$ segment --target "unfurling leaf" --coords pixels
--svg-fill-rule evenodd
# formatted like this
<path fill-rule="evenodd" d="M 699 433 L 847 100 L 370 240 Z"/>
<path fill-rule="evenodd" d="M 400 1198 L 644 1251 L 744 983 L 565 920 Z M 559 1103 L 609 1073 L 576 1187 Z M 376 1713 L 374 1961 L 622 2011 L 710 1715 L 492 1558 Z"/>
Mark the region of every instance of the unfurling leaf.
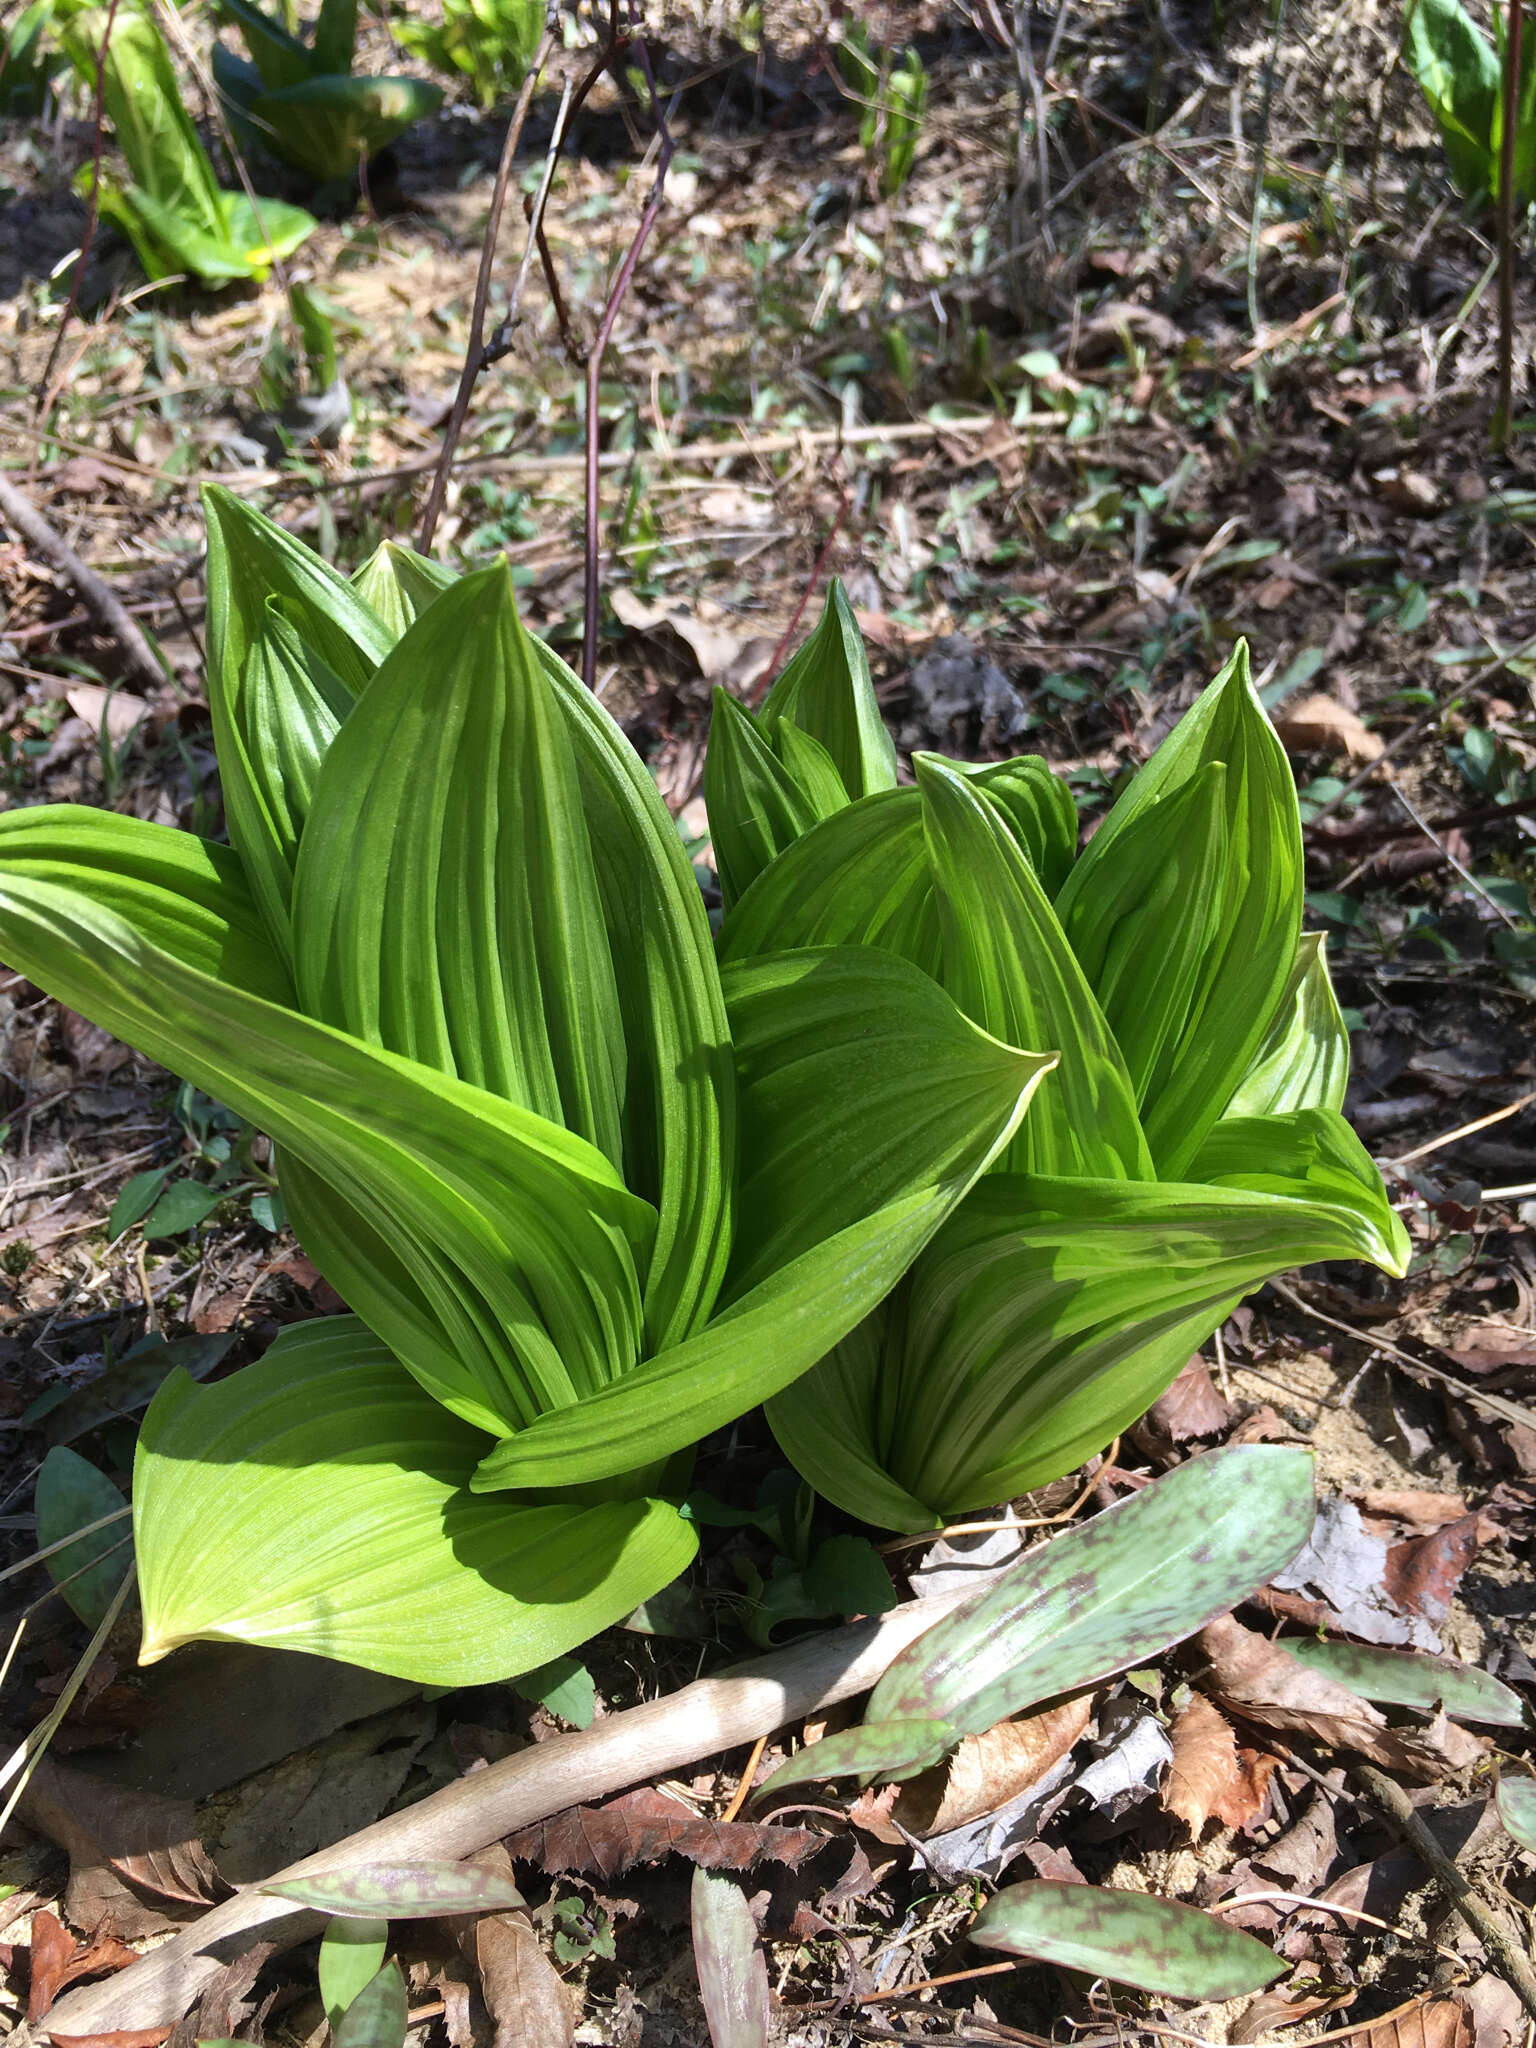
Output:
<path fill-rule="evenodd" d="M 987 1905 L 967 1930 L 973 1943 L 1157 1993 L 1207 2001 L 1223 2001 L 1261 1990 L 1287 1971 L 1289 1964 L 1252 1936 L 1200 1910 L 1138 1892 L 1035 1879 L 1003 1889 Z"/>

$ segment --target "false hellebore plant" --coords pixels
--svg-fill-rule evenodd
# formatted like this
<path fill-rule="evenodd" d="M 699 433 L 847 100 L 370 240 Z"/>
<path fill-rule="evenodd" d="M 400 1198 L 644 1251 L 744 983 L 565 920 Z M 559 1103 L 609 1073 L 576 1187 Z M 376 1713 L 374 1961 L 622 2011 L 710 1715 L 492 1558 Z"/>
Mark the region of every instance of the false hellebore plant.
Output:
<path fill-rule="evenodd" d="M 898 787 L 853 615 L 835 587 L 820 627 L 754 714 L 718 695 L 705 786 L 726 907 L 719 952 L 728 974 L 761 954 L 850 945 L 906 959 L 936 977 L 971 1019 L 1009 1043 L 1057 1050 L 1060 1064 L 992 1169 L 929 1243 L 895 1293 L 767 1408 L 781 1446 L 814 1487 L 866 1522 L 916 1532 L 1064 1475 L 1140 1415 L 1248 1291 L 1297 1263 L 1358 1256 L 1401 1274 L 1409 1248 L 1374 1165 L 1340 1115 L 1349 1049 L 1318 938 L 1301 934 L 1303 868 L 1298 804 L 1289 767 L 1251 682 L 1243 645 L 1127 788 L 1080 856 L 1071 792 L 1036 757 L 977 768 L 927 753 L 915 757 L 916 787 Z"/>
<path fill-rule="evenodd" d="M 388 548 L 349 586 L 308 550 L 226 493 L 208 496 L 210 695 L 231 847 L 109 812 L 53 806 L 0 816 L 0 958 L 247 1117 L 274 1140 L 286 1209 L 307 1252 L 356 1312 L 286 1332 L 259 1363 L 208 1387 L 176 1374 L 149 1407 L 135 1464 L 134 1513 L 146 1661 L 199 1636 L 304 1649 L 435 1683 L 479 1682 L 534 1668 L 614 1621 L 684 1568 L 696 1539 L 676 1507 L 679 1453 L 826 1355 L 879 1301 L 1013 1133 L 1049 1060 L 992 1038 L 913 964 L 869 948 L 813 948 L 719 968 L 686 850 L 646 770 L 600 705 L 518 621 L 504 566 L 453 582 L 420 558 Z"/>

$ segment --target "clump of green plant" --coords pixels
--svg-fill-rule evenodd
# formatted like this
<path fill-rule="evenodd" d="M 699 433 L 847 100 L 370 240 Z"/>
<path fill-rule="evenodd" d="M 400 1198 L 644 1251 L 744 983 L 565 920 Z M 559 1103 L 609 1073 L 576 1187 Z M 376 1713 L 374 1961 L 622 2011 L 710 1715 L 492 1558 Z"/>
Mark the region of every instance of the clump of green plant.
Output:
<path fill-rule="evenodd" d="M 47 40 L 56 0 L 31 0 L 11 25 L 0 47 L 0 119 L 26 119 L 43 113 L 53 81 L 68 63 L 64 51 Z"/>
<path fill-rule="evenodd" d="M 878 166 L 880 189 L 886 197 L 900 192 L 911 173 L 927 103 L 928 83 L 926 69 L 916 50 L 910 46 L 898 57 L 872 47 L 866 25 L 858 20 L 846 26 L 836 49 L 839 71 L 847 91 L 861 107 L 860 143 L 873 165 Z"/>
<path fill-rule="evenodd" d="M 420 22 L 403 15 L 393 26 L 398 41 L 411 53 L 437 70 L 464 78 L 478 106 L 488 108 L 519 89 L 538 49 L 547 15 L 544 0 L 443 0 L 442 22 Z"/>
<path fill-rule="evenodd" d="M 131 177 L 121 186 L 103 176 L 99 189 L 99 211 L 126 235 L 151 280 L 186 272 L 215 287 L 235 279 L 265 279 L 273 263 L 292 253 L 315 229 L 315 219 L 301 208 L 267 197 L 254 202 L 245 192 L 222 190 L 183 101 L 168 47 L 153 22 L 135 6 L 123 5 L 107 33 L 108 11 L 97 6 L 72 15 L 64 31 L 65 48 L 77 72 L 93 92 L 101 62 L 103 103 Z M 87 190 L 93 173 L 88 165 L 81 173 L 81 187 Z"/>
<path fill-rule="evenodd" d="M 1435 118 L 1455 184 L 1469 204 L 1487 206 L 1499 198 L 1504 101 L 1501 82 L 1504 57 L 1504 12 L 1494 8 L 1495 41 L 1491 41 L 1459 0 L 1410 0 L 1404 45 L 1404 62 L 1419 86 Z M 1522 38 L 1512 178 L 1514 206 L 1523 211 L 1536 197 L 1536 38 Z"/>
<path fill-rule="evenodd" d="M 310 38 L 297 34 L 291 22 L 267 14 L 248 0 L 218 0 L 218 12 L 239 30 L 251 61 L 242 61 L 219 43 L 213 49 L 213 74 L 244 147 L 259 141 L 277 158 L 327 187 L 353 178 L 361 164 L 378 155 L 407 128 L 442 105 L 441 87 L 406 76 L 354 77 L 358 0 L 323 0 Z"/>
<path fill-rule="evenodd" d="M 1057 1049 L 1060 1063 L 1028 1120 L 887 1301 L 809 1373 L 769 1401 L 769 1417 L 785 1453 L 820 1492 L 867 1522 L 915 1532 L 1032 1489 L 1069 1471 L 1140 1415 L 1248 1291 L 1294 1264 L 1359 1256 L 1400 1275 L 1409 1247 L 1374 1164 L 1341 1116 L 1349 1049 L 1318 938 L 1302 935 L 1303 861 L 1295 783 L 1238 651 L 1126 790 L 1080 856 L 1071 792 L 1038 758 L 977 767 L 925 753 L 915 757 L 916 787 L 898 788 L 852 612 L 835 587 L 820 627 L 769 694 L 759 717 L 718 696 L 704 786 L 726 908 L 719 953 L 727 965 L 806 946 L 856 946 L 904 958 L 936 977 L 974 1021 L 1006 1041 Z"/>
<path fill-rule="evenodd" d="M 650 774 L 600 705 L 518 620 L 505 564 L 459 580 L 391 544 L 349 585 L 308 549 L 227 493 L 208 493 L 208 688 L 231 844 L 70 805 L 0 815 L 0 957 L 264 1131 L 289 1219 L 313 1262 L 356 1312 L 286 1330 L 260 1362 L 213 1386 L 172 1375 L 147 1410 L 134 1471 L 134 1525 L 147 1661 L 195 1637 L 281 1644 L 437 1683 L 483 1682 L 543 1666 L 668 1583 L 694 1554 L 694 1526 L 679 1513 L 691 1446 L 821 1358 L 874 1307 L 1011 1136 L 1051 1058 L 1000 1044 L 912 964 L 868 949 L 811 949 L 719 969 L 697 880 Z"/>

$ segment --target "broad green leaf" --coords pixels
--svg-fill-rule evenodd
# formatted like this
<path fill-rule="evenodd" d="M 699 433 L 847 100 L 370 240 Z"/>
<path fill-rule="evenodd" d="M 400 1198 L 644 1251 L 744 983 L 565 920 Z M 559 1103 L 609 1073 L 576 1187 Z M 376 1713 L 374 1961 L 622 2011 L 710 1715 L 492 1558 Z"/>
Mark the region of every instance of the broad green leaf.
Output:
<path fill-rule="evenodd" d="M 1032 864 L 1048 896 L 1056 898 L 1076 859 L 1078 831 L 1076 807 L 1069 785 L 1038 756 L 1022 756 L 999 763 L 980 765 L 952 761 L 946 765 L 977 783 L 1005 817 L 1012 832 Z"/>
<path fill-rule="evenodd" d="M 887 1782 L 907 1779 L 940 1761 L 961 1740 L 961 1730 L 940 1718 L 883 1719 L 840 1731 L 804 1746 L 754 1792 L 754 1803 L 780 1796 L 793 1786 L 850 1777 Z"/>
<path fill-rule="evenodd" d="M 777 678 L 762 704 L 761 718 L 770 735 L 780 719 L 789 719 L 804 733 L 821 743 L 831 757 L 851 798 L 855 799 L 896 786 L 896 751 L 881 717 L 860 629 L 841 583 L 833 579 L 819 625 Z"/>
<path fill-rule="evenodd" d="M 520 1676 L 514 1688 L 523 1698 L 544 1706 L 578 1729 L 590 1726 L 596 1714 L 596 1690 L 590 1670 L 573 1657 L 561 1657 Z"/>
<path fill-rule="evenodd" d="M 325 1930 L 320 1943 L 318 1970 L 319 1986 L 328 2022 L 334 2030 L 348 2006 L 381 1969 L 388 1948 L 388 1919 L 353 1919 L 333 1918 Z"/>
<path fill-rule="evenodd" d="M 1142 1120 L 1159 1175 L 1170 1181 L 1187 1177 L 1191 1160 L 1264 1040 L 1294 967 L 1300 931 L 1303 873 L 1299 812 L 1289 765 L 1250 680 L 1246 644 L 1240 642 L 1231 660 L 1136 777 L 1084 851 L 1056 901 L 1062 925 L 1122 1044 L 1143 1093 Z M 1168 963 L 1162 980 L 1148 979 L 1146 961 Z M 1218 832 L 1219 856 L 1211 848 L 1202 818 Z"/>
<path fill-rule="evenodd" d="M 397 541 L 384 540 L 352 578 L 353 587 L 397 639 L 455 579 L 453 571 Z"/>
<path fill-rule="evenodd" d="M 350 177 L 364 161 L 375 157 L 415 121 L 435 112 L 443 100 L 440 86 L 407 76 L 359 77 L 332 74 L 311 76 L 280 89 L 270 89 L 254 98 L 248 113 L 267 147 L 279 157 L 322 183 Z"/>
<path fill-rule="evenodd" d="M 209 690 L 218 703 L 220 773 L 229 831 L 273 937 L 287 960 L 293 954 L 289 912 L 299 845 L 324 757 L 354 702 L 353 694 L 305 641 L 274 600 L 268 602 L 237 677 L 224 670 L 211 671 Z"/>
<path fill-rule="evenodd" d="M 170 1167 L 151 1169 L 133 1176 L 124 1185 L 114 1202 L 108 1221 L 108 1238 L 113 1241 L 150 1211 L 169 1177 Z"/>
<path fill-rule="evenodd" d="M 155 1204 L 144 1220 L 144 1235 L 147 1240 L 168 1239 L 184 1235 L 202 1223 L 227 1196 L 227 1191 L 188 1178 L 173 1183 Z"/>
<path fill-rule="evenodd" d="M 243 191 L 220 191 L 219 205 L 225 238 L 232 252 L 241 257 L 246 273 L 258 282 L 264 281 L 273 265 L 291 255 L 319 226 L 315 218 L 301 207 L 263 195 L 254 199 Z"/>
<path fill-rule="evenodd" d="M 72 1449 L 56 1446 L 48 1451 L 38 1472 L 35 1495 L 37 1545 L 43 1549 L 125 1508 L 123 1495 L 110 1479 Z M 100 1625 L 131 1566 L 132 1553 L 125 1545 L 126 1524 L 115 1522 L 58 1550 L 45 1561 L 50 1576 L 71 1609 L 89 1629 Z"/>
<path fill-rule="evenodd" d="M 1349 1072 L 1349 1036 L 1331 984 L 1326 959 L 1326 940 L 1323 934 L 1302 934 L 1294 967 L 1268 1031 L 1224 1110 L 1225 1117 L 1266 1116 L 1312 1107 L 1342 1112 Z"/>
<path fill-rule="evenodd" d="M 716 688 L 703 777 L 703 791 L 723 901 L 727 911 L 785 847 L 793 843 L 816 822 L 818 812 L 789 769 L 781 763 L 750 711 L 724 690 Z"/>
<path fill-rule="evenodd" d="M 473 1084 L 582 1135 L 622 1170 L 626 1054 L 618 992 L 567 721 L 517 615 L 505 565 L 462 578 L 401 639 L 334 740 L 319 770 L 297 866 L 292 910 L 296 977 L 304 1010 L 358 1037 Z"/>
<path fill-rule="evenodd" d="M 753 1913 L 739 1881 L 732 1874 L 699 1866 L 690 1885 L 692 1942 L 702 2002 L 713 2048 L 769 2048 L 771 2028 L 767 1968 Z"/>
<path fill-rule="evenodd" d="M 1206 2001 L 1226 2001 L 1260 1991 L 1292 1966 L 1253 1936 L 1197 1908 L 1134 1891 L 1047 1880 L 1030 1880 L 999 1891 L 971 1924 L 967 1935 L 975 1944 L 1160 1994 Z"/>
<path fill-rule="evenodd" d="M 923 1511 L 898 1527 L 927 1528 L 1060 1478 L 1139 1417 L 1244 1295 L 1278 1272 L 1322 1259 L 1362 1257 L 1401 1273 L 1407 1242 L 1358 1139 L 1330 1112 L 1312 1111 L 1285 1118 L 1232 1120 L 1217 1127 L 1199 1164 L 1222 1184 L 1101 1182 L 991 1174 L 920 1254 L 893 1314 L 899 1314 L 899 1362 L 864 1347 L 817 1368 L 771 1405 L 769 1418 L 782 1444 L 814 1486 L 851 1512 L 863 1512 L 871 1464 Z M 818 1431 L 821 1404 L 830 1402 L 853 1438 Z"/>
<path fill-rule="evenodd" d="M 114 212 L 115 223 L 127 227 L 149 277 L 154 279 L 180 270 L 214 285 L 251 276 L 251 267 L 244 254 L 231 243 L 223 230 L 222 215 L 217 230 L 210 233 L 144 187 L 132 183 L 118 190 Z"/>
<path fill-rule="evenodd" d="M 533 1668 L 610 1625 L 677 1575 L 693 1555 L 695 1535 L 669 1505 L 641 1499 L 592 1506 L 473 1497 L 464 1484 L 488 1441 L 428 1396 L 356 1319 L 337 1317 L 286 1330 L 257 1364 L 209 1387 L 174 1374 L 151 1404 L 141 1432 L 133 1490 L 147 1663 L 197 1638 L 249 1642 L 301 1650 L 436 1685 L 488 1684 Z"/>
<path fill-rule="evenodd" d="M 1500 64 L 1493 45 L 1458 0 L 1417 0 L 1408 11 L 1404 62 L 1422 90 L 1440 130 L 1454 180 L 1465 198 L 1473 202 L 1491 197 L 1497 188 L 1498 166 L 1495 137 L 1500 118 Z"/>
<path fill-rule="evenodd" d="M 524 1906 L 524 1898 L 509 1874 L 458 1861 L 436 1860 L 394 1864 L 366 1862 L 261 1884 L 257 1889 L 321 1912 L 362 1922 L 413 1919 L 513 1910 Z"/>
<path fill-rule="evenodd" d="M 927 849 L 937 890 L 943 934 L 942 984 L 971 1018 L 1009 1043 L 1057 1049 L 1061 1057 L 1050 1087 L 1015 1139 L 1004 1163 L 1015 1172 L 1151 1179 L 1151 1167 L 1124 1061 L 1032 866 L 985 790 L 935 756 L 921 755 L 914 759 Z"/>
<path fill-rule="evenodd" d="M 1505 1776 L 1500 1777 L 1496 1790 L 1496 1805 L 1499 1817 L 1505 1828 L 1520 1846 L 1536 1856 L 1536 1778 Z"/>
<path fill-rule="evenodd" d="M 872 1724 L 931 1717 L 950 1721 L 961 1734 L 981 1732 L 1043 1700 L 1090 1686 L 1156 1656 L 1229 1610 L 1290 1563 L 1308 1539 L 1314 1519 L 1313 1461 L 1310 1452 L 1282 1446 L 1238 1446 L 1193 1458 L 1093 1519 L 1033 1548 L 1000 1579 L 976 1593 L 898 1655 L 872 1692 L 865 1719 Z"/>
<path fill-rule="evenodd" d="M 283 1148 L 280 1174 L 296 1227 L 317 1265 L 436 1397 L 482 1428 L 502 1433 L 628 1369 L 639 1349 L 639 1280 L 654 1220 L 648 1206 L 629 1195 L 604 1157 L 577 1136 L 470 1086 L 359 1041 L 199 972 L 75 888 L 17 875 L 0 859 L 0 955 L 61 999 L 245 1116 Z"/>
<path fill-rule="evenodd" d="M 74 14 L 63 27 L 63 39 L 71 60 L 89 87 L 94 87 L 103 43 L 107 43 L 101 81 L 105 109 L 135 185 L 154 207 L 216 243 L 222 236 L 217 183 L 182 97 L 182 89 L 164 40 L 148 15 L 128 6 L 118 9 L 107 40 L 108 10 L 95 7 Z"/>
<path fill-rule="evenodd" d="M 727 1308 L 702 1331 L 572 1408 L 545 1415 L 491 1452 L 476 1475 L 476 1487 L 576 1484 L 629 1470 L 689 1445 L 787 1384 L 840 1339 L 880 1300 L 1012 1134 L 1051 1060 L 1004 1046 L 964 1021 L 938 989 L 912 970 L 883 956 L 833 953 L 787 956 L 731 971 L 733 1032 L 743 1066 L 741 1244 Z M 871 1052 L 883 1049 L 882 1093 L 865 1095 Z M 818 1133 L 814 1175 L 808 1182 L 806 1145 Z"/>
<path fill-rule="evenodd" d="M 1518 1695 L 1484 1670 L 1449 1659 L 1334 1640 L 1286 1639 L 1280 1646 L 1300 1662 L 1371 1701 L 1414 1708 L 1433 1716 L 1442 1706 L 1450 1715 L 1498 1726 L 1523 1727 L 1525 1706 Z"/>
<path fill-rule="evenodd" d="M 274 599 L 301 637 L 352 696 L 358 696 L 393 645 L 395 637 L 344 579 L 303 543 L 241 499 L 219 486 L 205 486 L 202 496 L 208 539 L 208 656 L 210 702 L 219 757 L 224 758 L 229 707 L 238 702 L 251 646 L 266 630 L 269 599 Z"/>
<path fill-rule="evenodd" d="M 933 980 L 901 960 L 872 949 L 836 948 L 780 954 L 730 967 L 723 977 L 738 1074 L 740 1176 L 737 1200 L 737 1243 L 722 1300 L 733 1301 L 864 1216 L 922 1186 L 955 1182 L 970 1175 L 980 1146 L 991 1146 L 1000 1127 L 1016 1120 L 1055 1058 L 1022 1052 L 976 1028 Z"/>
<path fill-rule="evenodd" d="M 656 1240 L 645 1288 L 647 1342 L 653 1352 L 676 1343 L 700 1327 L 715 1301 L 730 1247 L 735 1150 L 734 1076 L 724 1004 L 705 907 L 683 843 L 649 772 L 597 699 L 543 642 L 533 645 L 567 718 L 617 979 L 628 1060 L 624 1121 L 627 1183 L 658 1210 Z"/>
<path fill-rule="evenodd" d="M 373 1980 L 356 1995 L 333 2035 L 332 2048 L 404 2048 L 409 2022 L 408 2004 L 404 1980 L 398 1964 L 392 1960 L 385 1964 Z"/>
<path fill-rule="evenodd" d="M 217 0 L 217 13 L 238 28 L 263 85 L 270 90 L 296 83 L 310 75 L 313 65 L 310 49 L 277 20 L 247 0 Z"/>
<path fill-rule="evenodd" d="M 357 31 L 357 0 L 321 0 L 313 38 L 313 68 L 319 74 L 348 73 L 352 70 Z"/>
<path fill-rule="evenodd" d="M 180 831 L 106 811 L 71 805 L 46 805 L 0 813 L 0 904 L 7 890 L 34 880 L 61 889 L 129 923 L 145 945 L 170 954 L 185 966 L 277 1004 L 292 1003 L 288 973 L 269 938 L 237 857 L 227 848 Z"/>

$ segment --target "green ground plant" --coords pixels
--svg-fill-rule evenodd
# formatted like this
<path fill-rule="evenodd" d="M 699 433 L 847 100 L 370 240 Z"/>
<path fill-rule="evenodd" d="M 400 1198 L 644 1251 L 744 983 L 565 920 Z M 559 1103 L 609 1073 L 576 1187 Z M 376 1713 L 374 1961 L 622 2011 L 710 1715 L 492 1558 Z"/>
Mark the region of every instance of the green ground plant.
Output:
<path fill-rule="evenodd" d="M 393 25 L 396 38 L 405 49 L 435 69 L 464 80 L 480 108 L 488 108 L 519 90 L 537 51 L 544 28 L 546 9 L 543 0 L 443 0 L 442 22 L 419 22 L 403 12 Z"/>
<path fill-rule="evenodd" d="M 837 47 L 838 70 L 848 92 L 861 107 L 860 143 L 873 165 L 878 167 L 880 190 L 888 198 L 902 190 L 911 173 L 927 104 L 928 76 L 918 52 L 910 46 L 897 57 L 872 46 L 867 27 L 861 20 L 847 24 Z"/>
<path fill-rule="evenodd" d="M 543 1666 L 675 1578 L 695 1551 L 695 1526 L 679 1513 L 692 1445 L 807 1369 L 874 1307 L 1011 1136 L 1051 1061 L 984 1033 L 918 968 L 870 949 L 820 949 L 718 969 L 696 877 L 650 775 L 598 702 L 518 621 L 505 565 L 451 583 L 435 565 L 388 546 L 353 584 L 233 496 L 209 492 L 208 684 L 231 846 L 106 812 L 56 805 L 0 815 L 0 952 L 12 965 L 267 1133 L 287 1214 L 313 1262 L 357 1312 L 287 1330 L 256 1365 L 211 1386 L 174 1373 L 151 1402 L 138 1444 L 132 1505 L 147 1661 L 195 1637 L 277 1643 L 441 1684 L 493 1680 Z"/>
<path fill-rule="evenodd" d="M 1404 44 L 1404 60 L 1434 114 L 1455 185 L 1470 204 L 1485 207 L 1498 199 L 1505 109 L 1501 84 L 1504 51 L 1503 12 L 1494 7 L 1495 40 L 1491 40 L 1459 0 L 1410 0 Z M 1536 38 L 1522 39 L 1513 158 L 1513 200 L 1522 212 L 1536 197 Z"/>
<path fill-rule="evenodd" d="M 169 51 L 153 21 L 135 6 L 123 5 L 113 20 L 109 38 L 107 9 L 95 7 L 72 14 L 64 29 L 64 46 L 80 78 L 93 93 L 100 61 L 104 107 L 131 176 L 125 185 L 103 177 L 99 190 L 99 212 L 127 236 L 150 280 L 187 273 L 215 287 L 233 280 L 262 279 L 314 231 L 315 219 L 301 208 L 270 198 L 253 201 L 245 192 L 222 190 L 183 101 Z M 81 187 L 88 190 L 93 172 L 86 166 Z"/>
<path fill-rule="evenodd" d="M 35 118 L 43 113 L 54 79 L 68 65 L 64 52 L 48 38 L 56 0 L 31 0 L 9 27 L 0 46 L 0 120 Z"/>
<path fill-rule="evenodd" d="M 1006 1041 L 1055 1048 L 1061 1060 L 1028 1121 L 888 1300 L 814 1369 L 768 1403 L 779 1443 L 817 1491 L 872 1524 L 916 1532 L 1029 1490 L 1070 1471 L 1141 1414 L 1246 1293 L 1293 1264 L 1360 1257 L 1401 1275 L 1409 1247 L 1374 1164 L 1341 1116 L 1349 1049 L 1318 937 L 1302 934 L 1303 867 L 1298 802 L 1288 763 L 1251 683 L 1243 645 L 1121 796 L 1081 855 L 1071 792 L 1037 757 L 980 767 L 920 753 L 914 787 L 898 788 L 855 620 L 835 587 L 821 624 L 756 715 L 718 694 L 704 786 L 726 904 L 719 954 L 727 965 L 806 946 L 855 946 L 893 954 L 935 976 L 971 1018 Z"/>
<path fill-rule="evenodd" d="M 250 61 L 241 60 L 219 43 L 213 50 L 213 76 L 228 105 L 238 138 L 247 149 L 258 142 L 286 164 L 315 178 L 322 187 L 343 184 L 415 122 L 441 106 L 441 87 L 406 76 L 353 76 L 358 0 L 323 0 L 312 32 L 306 39 L 285 19 L 265 13 L 249 0 L 217 0 L 219 14 L 240 32 Z"/>

